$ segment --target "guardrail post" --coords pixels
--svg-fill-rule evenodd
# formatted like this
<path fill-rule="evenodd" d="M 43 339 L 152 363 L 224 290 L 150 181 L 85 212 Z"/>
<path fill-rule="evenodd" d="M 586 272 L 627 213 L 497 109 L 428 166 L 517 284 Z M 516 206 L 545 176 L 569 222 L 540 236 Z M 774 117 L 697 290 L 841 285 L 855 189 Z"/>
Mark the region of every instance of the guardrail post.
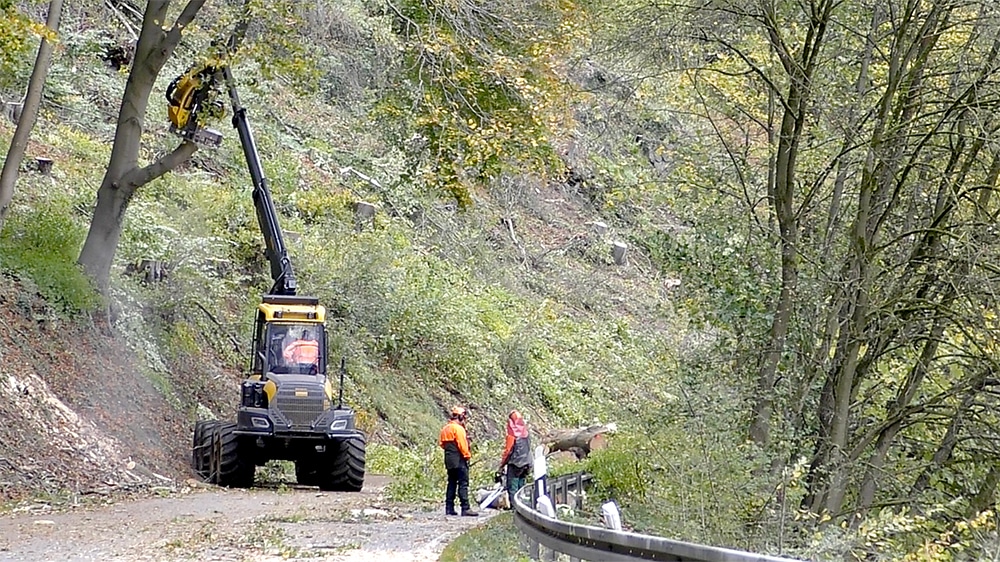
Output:
<path fill-rule="evenodd" d="M 537 480 L 532 484 L 531 501 L 531 509 L 537 509 L 538 500 L 539 494 L 539 481 Z"/>
<path fill-rule="evenodd" d="M 533 463 L 533 475 L 532 498 L 531 509 L 538 509 L 538 497 L 549 495 L 549 491 L 547 488 L 547 464 L 545 458 L 545 447 L 541 445 L 535 447 Z"/>
<path fill-rule="evenodd" d="M 613 500 L 601 505 L 602 519 L 606 527 L 614 531 L 621 531 L 622 529 L 620 511 L 617 505 Z"/>
<path fill-rule="evenodd" d="M 575 492 L 576 492 L 574 504 L 574 509 L 582 509 L 584 506 L 583 495 L 584 491 L 583 482 L 583 473 L 578 471 L 576 475 Z"/>

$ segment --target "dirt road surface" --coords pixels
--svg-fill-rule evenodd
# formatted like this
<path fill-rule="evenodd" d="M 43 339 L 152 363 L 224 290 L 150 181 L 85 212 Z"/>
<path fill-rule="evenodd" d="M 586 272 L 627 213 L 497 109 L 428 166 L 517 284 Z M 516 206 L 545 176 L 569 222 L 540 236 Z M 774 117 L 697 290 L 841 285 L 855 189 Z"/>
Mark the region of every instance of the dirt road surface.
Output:
<path fill-rule="evenodd" d="M 475 518 L 446 516 L 440 511 L 389 502 L 381 496 L 387 479 L 370 475 L 360 493 L 324 493 L 315 488 L 277 487 L 271 489 L 231 490 L 199 485 L 185 486 L 162 496 L 54 512 L 42 504 L 29 505 L 0 518 L 0 561 L 37 562 L 112 562 L 155 561 L 270 562 L 304 560 L 312 562 L 360 562 L 364 561 L 435 562 L 445 546 L 459 534 L 485 521 L 491 513 Z"/>

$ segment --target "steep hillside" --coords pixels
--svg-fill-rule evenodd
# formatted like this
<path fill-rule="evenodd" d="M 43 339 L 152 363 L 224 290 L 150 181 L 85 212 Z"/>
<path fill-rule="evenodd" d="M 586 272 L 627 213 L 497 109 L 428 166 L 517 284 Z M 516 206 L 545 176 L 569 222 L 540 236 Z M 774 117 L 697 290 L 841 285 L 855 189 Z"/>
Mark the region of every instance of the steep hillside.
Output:
<path fill-rule="evenodd" d="M 246 307 L 219 308 L 220 303 L 207 305 L 228 319 L 220 326 L 210 312 L 188 307 L 186 317 L 173 317 L 179 311 L 156 295 L 178 292 L 177 301 L 196 299 L 171 277 L 144 291 L 135 277 L 122 277 L 110 327 L 102 314 L 72 313 L 47 302 L 30 279 L 7 272 L 0 295 L 2 417 L 16 422 L 3 424 L 4 462 L 0 466 L 3 500 L 16 499 L 42 493 L 55 495 L 148 489 L 188 478 L 190 429 L 196 416 L 225 417 L 235 408 L 242 356 L 218 351 L 245 337 L 247 321 L 235 316 Z M 470 263 L 490 283 L 529 296 L 535 291 L 545 313 L 592 324 L 609 313 L 621 318 L 643 318 L 665 303 L 672 285 L 644 275 L 641 267 L 614 266 L 609 253 L 610 234 L 600 234 L 588 202 L 572 189 L 542 191 L 524 188 L 516 206 L 498 210 L 485 198 L 472 213 L 460 218 L 447 208 L 428 212 L 423 235 L 446 240 L 466 228 L 480 241 L 467 242 L 491 247 L 483 264 Z M 354 375 L 348 398 L 359 405 L 373 443 L 427 449 L 445 411 L 453 403 L 465 403 L 474 409 L 473 429 L 485 454 L 500 435 L 505 410 L 515 406 L 529 412 L 538 435 L 565 424 L 600 419 L 601 411 L 563 411 L 567 392 L 617 407 L 632 399 L 619 393 L 621 380 L 604 388 L 582 380 L 563 379 L 567 386 L 538 391 L 537 382 L 523 378 L 531 342 L 514 340 L 510 362 L 491 376 L 503 384 L 503 368 L 511 371 L 509 399 L 497 403 L 482 398 L 484 389 L 445 381 L 428 385 L 391 357 Z M 55 155 L 56 170 L 64 169 L 60 147 L 35 144 L 33 153 Z M 26 171 L 27 187 L 40 178 L 37 172 Z M 173 347 L 186 334 L 191 339 L 180 351 Z M 28 191 L 28 199 L 47 195 Z M 410 236 L 421 237 L 419 224 Z M 602 365 L 587 365 L 600 374 Z M 241 298 L 254 302 L 253 293 Z"/>
<path fill-rule="evenodd" d="M 675 220 L 657 205 L 644 210 L 621 193 L 635 181 L 594 167 L 595 155 L 623 154 L 615 169 L 649 168 L 641 158 L 633 162 L 635 133 L 626 129 L 613 136 L 583 126 L 553 144 L 566 166 L 556 177 L 509 173 L 481 179 L 469 193 L 471 207 L 460 209 L 449 194 L 414 180 L 428 157 L 419 134 L 393 141 L 408 116 L 390 120 L 376 110 L 384 92 L 350 80 L 338 81 L 344 96 L 330 100 L 330 92 L 302 92 L 248 64 L 237 69 L 246 82 L 245 98 L 303 292 L 317 294 L 330 310 L 330 355 L 348 357 L 347 398 L 370 437 L 369 468 L 399 476 L 395 492 L 419 498 L 436 497 L 442 474 L 435 443 L 444 414 L 456 402 L 470 407 L 479 465 L 473 478 L 487 479 L 501 447 L 503 418 L 512 407 L 525 411 L 538 437 L 555 428 L 615 420 L 628 436 L 621 448 L 627 451 L 652 421 L 666 423 L 679 393 L 675 388 L 676 348 L 688 329 L 672 307 L 677 282 L 637 244 L 642 227 L 670 234 Z M 127 210 L 108 302 L 97 307 L 74 265 L 109 155 L 115 111 L 126 76 L 103 61 L 109 46 L 123 39 L 104 30 L 95 32 L 92 12 L 69 13 L 11 213 L 0 240 L 5 283 L 2 377 L 7 379 L 3 414 L 11 419 L 8 462 L 0 466 L 7 499 L 41 491 L 80 491 L 114 484 L 157 484 L 163 478 L 185 478 L 192 422 L 201 417 L 229 418 L 235 406 L 254 307 L 270 282 L 250 198 L 250 183 L 235 134 L 222 123 L 225 142 L 217 150 L 199 150 L 187 164 L 141 189 Z M 149 159 L 176 146 L 157 105 L 168 81 L 190 61 L 177 56 L 159 78 L 147 118 L 143 157 Z M 341 31 L 358 44 L 331 43 L 329 49 L 384 55 L 384 19 L 344 13 Z M 357 201 L 371 201 L 379 210 L 371 221 L 358 221 L 352 210 Z M 161 265 L 165 274 L 146 280 L 139 270 L 144 259 Z M 616 264 L 610 249 L 617 242 L 629 245 L 625 262 Z M 0 121 L 0 151 L 5 149 L 14 125 Z M 36 156 L 54 161 L 50 175 L 33 169 Z M 596 101 L 581 114 L 603 110 Z"/>
<path fill-rule="evenodd" d="M 56 313 L 38 296 L 9 275 L 3 275 L 0 291 L 0 351 L 2 355 L 0 417 L 6 421 L 0 427 L 3 456 L 0 472 L 0 499 L 11 500 L 42 493 L 54 496 L 70 493 L 107 492 L 167 485 L 188 475 L 187 464 L 190 420 L 183 410 L 176 407 L 134 351 L 104 324 L 91 322 L 88 318 L 70 319 Z M 179 373 L 180 378 L 193 377 L 194 373 Z"/>

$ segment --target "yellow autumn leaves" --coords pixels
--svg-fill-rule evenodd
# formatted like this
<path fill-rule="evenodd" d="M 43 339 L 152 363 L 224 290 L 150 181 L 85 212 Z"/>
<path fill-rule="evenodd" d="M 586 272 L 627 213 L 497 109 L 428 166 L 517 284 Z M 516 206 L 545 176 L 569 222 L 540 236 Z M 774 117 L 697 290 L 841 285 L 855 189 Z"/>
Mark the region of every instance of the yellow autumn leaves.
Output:
<path fill-rule="evenodd" d="M 12 3 L 0 1 L 0 87 L 17 85 L 21 87 L 24 80 L 18 78 L 30 72 L 30 66 L 25 66 L 25 61 L 30 60 L 30 56 L 25 56 L 26 52 L 37 47 L 37 40 L 42 37 L 51 42 L 57 41 L 57 34 L 47 29 L 44 23 L 33 21 L 17 10 Z M 16 81 L 15 84 L 8 84 L 7 81 Z"/>

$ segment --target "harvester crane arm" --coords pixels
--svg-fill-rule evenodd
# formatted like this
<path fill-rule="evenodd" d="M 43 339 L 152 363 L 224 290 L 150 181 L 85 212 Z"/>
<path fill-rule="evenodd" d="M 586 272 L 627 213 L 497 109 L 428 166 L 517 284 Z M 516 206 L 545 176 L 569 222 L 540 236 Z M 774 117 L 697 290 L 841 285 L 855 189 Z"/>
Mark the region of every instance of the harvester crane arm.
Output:
<path fill-rule="evenodd" d="M 265 255 L 270 265 L 271 278 L 275 282 L 268 294 L 283 295 L 295 295 L 297 288 L 296 280 L 291 261 L 287 252 L 277 214 L 263 170 L 260 158 L 245 109 L 241 104 L 229 65 L 223 65 L 221 69 L 229 95 L 233 113 L 232 122 L 238 133 L 254 188 L 252 195 L 258 222 L 265 241 Z"/>
<path fill-rule="evenodd" d="M 233 112 L 232 123 L 237 131 L 253 184 L 252 197 L 259 226 L 265 241 L 265 255 L 270 265 L 271 277 L 274 283 L 268 294 L 273 295 L 296 295 L 297 285 L 293 269 L 284 241 L 278 218 L 248 119 L 246 109 L 241 104 L 229 64 L 221 59 L 213 58 L 202 63 L 194 65 L 171 83 L 167 90 L 168 112 L 172 131 L 197 144 L 217 146 L 221 143 L 221 135 L 217 132 L 202 127 L 201 122 L 223 113 L 222 105 L 213 99 L 220 76 L 228 92 Z"/>
<path fill-rule="evenodd" d="M 253 334 L 253 349 L 247 378 L 242 384 L 235 423 L 203 419 L 195 423 L 192 452 L 192 466 L 200 476 L 213 483 L 233 487 L 252 487 L 256 467 L 273 459 L 295 462 L 296 482 L 329 491 L 361 491 L 364 485 L 366 436 L 356 425 L 356 413 L 342 402 L 346 363 L 341 361 L 339 395 L 335 396 L 327 372 L 326 310 L 316 297 L 296 295 L 296 280 L 245 108 L 241 104 L 229 65 L 224 60 L 216 59 L 193 66 L 170 85 L 167 94 L 171 131 L 204 146 L 218 146 L 222 135 L 203 127 L 214 117 L 220 117 L 224 106 L 215 99 L 225 83 L 233 110 L 232 123 L 238 134 L 253 183 L 252 197 L 274 284 L 257 308 Z"/>

